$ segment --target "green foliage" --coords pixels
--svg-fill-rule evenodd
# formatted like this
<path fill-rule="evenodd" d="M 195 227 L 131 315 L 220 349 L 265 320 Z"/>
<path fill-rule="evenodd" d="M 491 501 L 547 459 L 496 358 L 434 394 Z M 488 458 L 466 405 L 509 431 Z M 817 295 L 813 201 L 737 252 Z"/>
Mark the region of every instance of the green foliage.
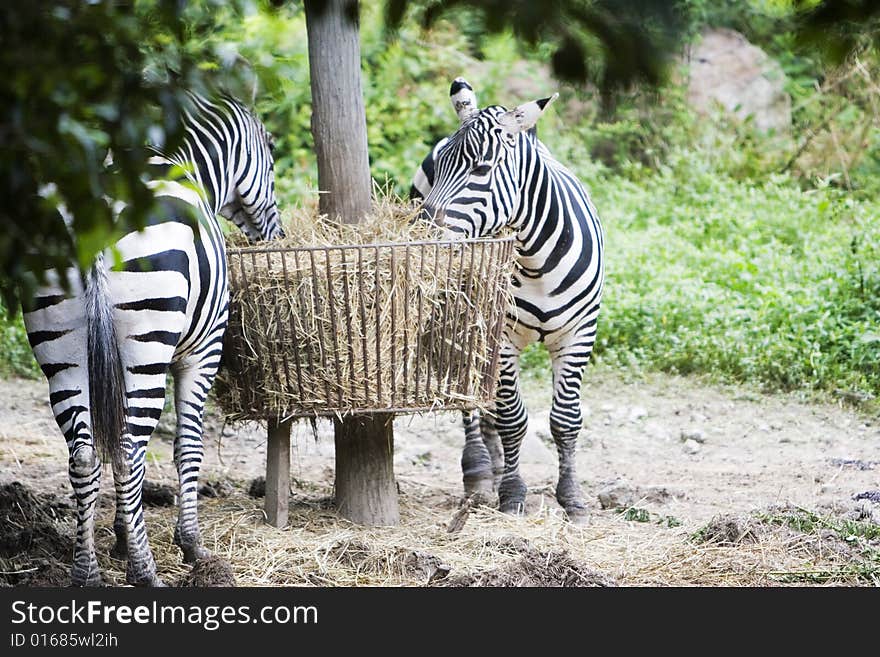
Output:
<path fill-rule="evenodd" d="M 0 138 L 0 182 L 3 200 L 0 216 L 4 229 L 0 235 L 0 289 L 9 307 L 16 307 L 19 291 L 27 298 L 36 281 L 26 272 L 89 265 L 96 252 L 126 232 L 142 226 L 154 197 L 140 177 L 148 156 L 147 143 L 173 149 L 182 137 L 181 109 L 186 103 L 185 89 L 199 90 L 210 77 L 196 65 L 201 60 L 189 37 L 203 25 L 221 2 L 206 2 L 190 8 L 175 0 L 140 0 L 130 3 L 53 0 L 30 2 L 15 0 L 0 4 L 0 23 L 3 29 L 2 67 L 5 72 L 0 81 Z M 129 204 L 126 219 L 115 222 L 107 197 Z M 62 202 L 73 217 L 69 232 L 55 207 Z M 104 164 L 109 149 L 113 154 L 113 166 Z M 54 191 L 45 190 L 46 183 L 54 184 Z"/>
<path fill-rule="evenodd" d="M 13 375 L 35 378 L 39 373 L 39 369 L 33 356 L 22 321 L 20 312 L 11 316 L 0 301 L 0 376 L 5 377 Z"/>
<path fill-rule="evenodd" d="M 551 364 L 549 354 L 544 344 L 536 343 L 526 347 L 520 357 L 520 366 L 522 375 L 526 378 L 536 380 L 546 379 L 551 371 Z"/>
<path fill-rule="evenodd" d="M 775 390 L 796 388 L 880 392 L 880 336 L 876 335 L 880 311 L 880 270 L 877 265 L 880 239 L 876 203 L 860 202 L 830 187 L 804 193 L 785 176 L 771 176 L 764 184 L 743 184 L 716 170 L 703 168 L 692 152 L 652 179 L 650 186 L 640 187 L 612 179 L 594 185 L 597 207 L 603 208 L 608 237 L 608 282 L 596 353 L 607 362 L 684 374 L 707 373 L 721 380 L 757 382 Z"/>
<path fill-rule="evenodd" d="M 372 176 L 406 195 L 413 172 L 436 141 L 454 130 L 457 122 L 448 102 L 448 82 L 462 74 L 474 83 L 480 103 L 510 106 L 560 87 L 561 99 L 539 125 L 541 139 L 588 184 L 607 230 L 607 287 L 598 333 L 596 357 L 610 366 L 708 375 L 718 380 L 757 383 L 769 389 L 839 390 L 880 395 L 880 202 L 880 130 L 871 126 L 871 87 L 856 76 L 818 103 L 816 87 L 830 75 L 815 51 L 800 50 L 800 36 L 839 3 L 777 0 L 679 0 L 677 14 L 686 35 L 695 36 L 706 25 L 737 28 L 781 62 L 795 109 L 792 138 L 767 138 L 747 122 L 697 119 L 687 105 L 684 89 L 673 82 L 651 92 L 641 89 L 602 94 L 606 47 L 572 24 L 550 35 L 546 25 L 513 25 L 478 3 L 431 13 L 427 32 L 416 22 L 429 2 L 409 3 L 389 42 L 385 12 L 402 3 L 362 3 L 360 32 Z M 3 287 L 8 299 L 27 266 L 61 266 L 72 258 L 80 263 L 129 226 L 113 225 L 103 195 L 118 197 L 143 210 L 149 202 L 138 175 L 146 142 L 173 144 L 179 127 L 174 121 L 184 85 L 200 89 L 213 80 L 255 107 L 276 139 L 277 192 L 281 206 L 317 203 L 305 19 L 299 2 L 268 11 L 254 1 L 180 3 L 168 0 L 139 0 L 132 5 L 54 0 L 40 3 L 6 2 L 0 10 L 4 34 L 0 170 L 5 198 L 0 253 Z M 831 112 L 839 134 L 865 135 L 863 155 L 849 173 L 852 191 L 839 190 L 839 172 L 803 165 L 780 175 L 796 147 Z M 599 86 L 559 85 L 547 76 L 555 53 L 564 52 L 569 39 L 600 55 L 590 73 Z M 36 373 L 19 316 L 0 323 L 0 373 Z M 520 366 L 527 378 L 549 377 L 549 355 L 541 344 L 523 353 Z M 538 7 L 557 25 L 571 3 L 529 3 L 514 19 L 520 22 Z M 77 242 L 71 241 L 52 207 L 60 199 L 75 213 Z M 605 18 L 640 3 L 591 3 Z M 624 65 L 640 65 L 642 52 L 623 43 L 615 53 L 633 55 Z M 41 201 L 36 189 L 48 180 L 57 182 L 57 195 Z M 108 146 L 117 154 L 112 171 L 103 166 Z M 864 56 L 869 71 L 880 71 L 876 55 Z"/>
<path fill-rule="evenodd" d="M 774 513 L 760 514 L 759 518 L 762 522 L 789 527 L 798 532 L 808 534 L 815 533 L 823 529 L 827 529 L 839 540 L 850 543 L 880 539 L 880 525 L 867 521 L 863 521 L 820 515 L 807 509 L 797 507 L 789 509 L 785 509 Z M 875 556 L 880 557 L 880 553 Z"/>
<path fill-rule="evenodd" d="M 509 31 L 525 44 L 534 47 L 540 44 L 548 54 L 554 73 L 558 79 L 581 84 L 591 82 L 606 96 L 635 82 L 646 82 L 656 86 L 665 76 L 664 63 L 677 49 L 686 23 L 686 4 L 656 0 L 594 0 L 587 3 L 580 0 L 558 0 L 554 2 L 537 3 L 532 0 L 433 0 L 425 3 L 420 15 L 421 25 L 432 27 L 444 16 L 452 15 L 466 18 L 466 25 L 479 25 L 484 33 L 499 34 Z M 385 20 L 392 29 L 400 28 L 410 4 L 422 9 L 422 4 L 400 0 L 387 0 Z"/>

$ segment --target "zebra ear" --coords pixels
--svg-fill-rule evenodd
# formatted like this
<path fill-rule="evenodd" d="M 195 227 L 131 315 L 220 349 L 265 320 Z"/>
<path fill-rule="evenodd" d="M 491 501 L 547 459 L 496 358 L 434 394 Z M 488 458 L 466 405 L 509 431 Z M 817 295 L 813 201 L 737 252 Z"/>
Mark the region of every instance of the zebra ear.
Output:
<path fill-rule="evenodd" d="M 468 118 L 478 111 L 477 100 L 472 87 L 464 78 L 458 77 L 452 83 L 450 89 L 450 100 L 457 115 L 462 123 Z"/>
<path fill-rule="evenodd" d="M 559 93 L 555 93 L 550 97 L 529 102 L 521 105 L 500 115 L 498 121 L 505 130 L 512 134 L 517 134 L 528 130 L 535 126 L 535 125 L 546 109 L 558 97 Z"/>

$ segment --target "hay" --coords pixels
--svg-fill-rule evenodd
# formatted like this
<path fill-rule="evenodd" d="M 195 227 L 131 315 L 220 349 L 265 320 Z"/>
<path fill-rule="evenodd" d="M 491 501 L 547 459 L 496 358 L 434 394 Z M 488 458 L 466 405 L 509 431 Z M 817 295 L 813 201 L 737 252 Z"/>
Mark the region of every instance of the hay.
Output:
<path fill-rule="evenodd" d="M 692 540 L 693 527 L 668 528 L 657 524 L 628 522 L 614 512 L 597 512 L 585 527 L 568 524 L 561 509 L 546 507 L 521 519 L 482 506 L 472 509 L 467 524 L 456 534 L 449 534 L 445 527 L 456 509 L 451 505 L 425 503 L 424 495 L 435 489 L 411 490 L 415 482 L 409 481 L 401 498 L 402 526 L 391 528 L 365 528 L 350 524 L 311 497 L 295 496 L 290 526 L 282 530 L 265 525 L 259 504 L 245 498 L 210 501 L 201 505 L 200 521 L 206 546 L 231 563 L 239 586 L 593 586 L 600 585 L 645 586 L 770 586 L 817 583 L 803 574 L 821 568 L 832 575 L 821 583 L 871 584 L 871 580 L 847 568 L 853 564 L 851 555 L 839 554 L 807 537 L 768 527 L 755 541 L 736 545 L 699 544 Z M 179 551 L 152 541 L 163 578 L 179 570 Z M 152 514 L 153 535 L 172 534 L 174 517 L 161 509 L 162 517 Z"/>
<path fill-rule="evenodd" d="M 504 313 L 510 303 L 509 280 L 514 258 L 509 238 L 440 242 L 436 226 L 415 220 L 412 208 L 382 197 L 375 202 L 374 215 L 361 225 L 340 227 L 302 209 L 285 220 L 286 239 L 267 245 L 229 249 L 231 300 L 223 367 L 215 387 L 220 408 L 233 420 L 315 415 L 342 415 L 356 412 L 422 410 L 485 407 L 492 401 L 497 368 L 497 355 Z"/>
<path fill-rule="evenodd" d="M 341 519 L 325 502 L 332 489 L 319 482 L 307 482 L 314 493 L 293 495 L 290 525 L 282 530 L 265 525 L 260 502 L 243 494 L 246 482 L 238 482 L 231 497 L 202 500 L 199 518 L 204 544 L 216 557 L 196 569 L 184 564 L 172 539 L 177 519 L 177 508 L 148 508 L 145 517 L 158 570 L 164 581 L 181 585 L 233 585 L 227 561 L 237 586 L 510 586 L 514 585 L 761 586 L 831 584 L 878 585 L 876 558 L 864 553 L 867 548 L 877 550 L 876 538 L 864 545 L 824 534 L 821 528 L 805 533 L 762 519 L 758 513 L 734 519 L 736 525 L 754 527 L 754 540 L 725 544 L 696 541 L 697 525 L 670 527 L 656 523 L 630 522 L 614 511 L 595 511 L 585 526 L 575 526 L 566 521 L 562 510 L 548 505 L 521 519 L 484 507 L 471 508 L 467 522 L 452 535 L 446 529 L 459 501 L 449 490 L 403 478 L 401 501 L 402 526 L 389 528 L 362 528 Z M 69 585 L 70 549 L 50 556 L 38 545 L 12 558 L 0 558 L 0 585 Z M 97 554 L 104 579 L 113 586 L 125 584 L 125 563 L 108 556 L 115 539 L 111 528 L 114 518 L 113 504 L 99 505 L 96 523 Z M 197 579 L 210 564 L 211 580 Z M 64 533 L 74 536 L 75 525 L 68 522 Z"/>

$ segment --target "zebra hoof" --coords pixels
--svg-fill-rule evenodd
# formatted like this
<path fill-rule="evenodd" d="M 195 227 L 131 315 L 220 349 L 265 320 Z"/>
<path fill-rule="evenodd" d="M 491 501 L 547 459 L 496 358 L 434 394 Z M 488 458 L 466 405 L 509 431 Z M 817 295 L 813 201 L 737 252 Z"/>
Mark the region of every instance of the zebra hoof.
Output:
<path fill-rule="evenodd" d="M 502 502 L 499 507 L 500 511 L 507 514 L 517 516 L 523 516 L 525 513 L 525 507 L 524 502 L 520 501 L 513 500 Z"/>
<path fill-rule="evenodd" d="M 166 587 L 165 583 L 159 578 L 156 572 L 154 563 L 151 567 L 143 564 L 139 567 L 135 565 L 129 560 L 126 571 L 126 580 L 128 584 L 137 587 Z"/>
<path fill-rule="evenodd" d="M 109 556 L 115 559 L 122 560 L 126 560 L 128 556 L 127 542 L 118 540 L 116 542 L 109 552 Z"/>
<path fill-rule="evenodd" d="M 582 506 L 570 507 L 565 509 L 567 520 L 572 524 L 578 526 L 585 526 L 589 521 L 590 515 L 586 509 Z"/>
<path fill-rule="evenodd" d="M 97 569 L 86 575 L 74 572 L 71 573 L 71 587 L 98 588 L 107 586 L 99 572 Z"/>
<path fill-rule="evenodd" d="M 527 488 L 522 478 L 517 475 L 509 476 L 503 478 L 499 487 L 500 509 L 503 513 L 518 515 L 524 514 Z"/>
<path fill-rule="evenodd" d="M 495 491 L 493 478 L 491 474 L 487 476 L 473 477 L 467 476 L 463 477 L 463 481 L 465 497 L 473 500 L 475 504 L 488 504 L 495 496 Z"/>
<path fill-rule="evenodd" d="M 197 544 L 192 546 L 181 546 L 183 557 L 183 562 L 187 564 L 193 564 L 197 561 L 209 558 L 213 555 L 209 550 L 200 545 Z"/>
<path fill-rule="evenodd" d="M 133 578 L 127 575 L 126 582 L 132 586 L 144 588 L 162 588 L 167 586 L 162 579 L 155 574 L 147 577 Z"/>
<path fill-rule="evenodd" d="M 493 491 L 480 490 L 482 491 L 476 491 L 466 495 L 466 500 L 469 501 L 472 507 L 481 506 L 493 508 L 498 506 L 498 497 Z"/>

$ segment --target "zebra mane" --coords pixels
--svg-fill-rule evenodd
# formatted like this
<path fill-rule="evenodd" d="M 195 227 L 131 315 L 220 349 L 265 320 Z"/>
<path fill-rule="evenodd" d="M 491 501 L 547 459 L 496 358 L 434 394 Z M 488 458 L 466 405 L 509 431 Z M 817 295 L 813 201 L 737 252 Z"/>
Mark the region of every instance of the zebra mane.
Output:
<path fill-rule="evenodd" d="M 493 119 L 508 111 L 508 109 L 500 105 L 492 105 L 481 109 L 465 119 L 459 128 L 449 139 L 449 144 L 458 143 L 466 138 L 477 125 L 483 122 L 488 115 Z M 537 129 L 534 125 L 525 133 L 531 138 L 537 140 Z"/>

